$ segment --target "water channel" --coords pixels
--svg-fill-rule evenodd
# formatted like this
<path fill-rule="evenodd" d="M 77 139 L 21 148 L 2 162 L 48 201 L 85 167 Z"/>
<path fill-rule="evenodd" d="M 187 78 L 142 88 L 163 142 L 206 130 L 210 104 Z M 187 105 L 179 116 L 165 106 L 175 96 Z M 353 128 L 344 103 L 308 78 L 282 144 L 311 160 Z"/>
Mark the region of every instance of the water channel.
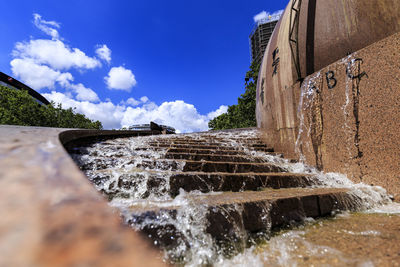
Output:
<path fill-rule="evenodd" d="M 168 147 L 154 149 L 150 144 L 182 135 L 158 136 L 125 138 L 103 141 L 84 147 L 78 147 L 71 155 L 98 191 L 108 198 L 110 205 L 120 211 L 121 218 L 135 230 L 141 230 L 151 228 L 157 229 L 157 233 L 172 239 L 163 248 L 165 252 L 165 261 L 177 265 L 196 266 L 373 266 L 392 265 L 400 260 L 400 205 L 393 203 L 384 189 L 380 187 L 353 183 L 343 175 L 334 173 L 322 173 L 301 163 L 293 163 L 279 156 L 264 152 L 244 151 L 250 156 L 260 157 L 290 172 L 297 173 L 307 173 L 315 175 L 319 181 L 310 187 L 349 188 L 356 202 L 358 213 L 345 212 L 336 214 L 326 219 L 304 218 L 304 225 L 296 224 L 287 229 L 274 230 L 268 229 L 253 236 L 237 227 L 231 241 L 222 245 L 216 242 L 206 230 L 208 225 L 207 217 L 208 209 L 203 205 L 197 205 L 191 200 L 193 196 L 205 196 L 222 194 L 219 192 L 202 193 L 198 191 L 185 192 L 182 188 L 177 196 L 171 196 L 169 180 L 173 171 L 181 171 L 185 165 L 180 161 L 162 161 L 167 151 Z M 232 146 L 240 146 L 237 138 L 255 138 L 259 135 L 255 129 L 238 133 L 215 133 L 214 137 Z M 156 215 L 148 214 L 144 217 L 140 207 L 145 211 L 149 206 L 161 209 L 171 207 L 179 207 L 175 213 L 161 212 Z M 202 133 L 190 135 L 191 140 L 202 140 Z M 156 239 L 153 244 L 159 245 Z"/>

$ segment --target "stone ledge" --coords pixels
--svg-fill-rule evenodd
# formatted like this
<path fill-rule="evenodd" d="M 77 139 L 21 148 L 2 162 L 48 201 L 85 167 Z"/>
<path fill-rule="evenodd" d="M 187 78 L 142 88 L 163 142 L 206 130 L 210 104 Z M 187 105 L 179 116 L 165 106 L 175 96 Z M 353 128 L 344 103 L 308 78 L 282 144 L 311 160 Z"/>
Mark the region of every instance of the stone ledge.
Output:
<path fill-rule="evenodd" d="M 130 228 L 122 225 L 117 211 L 108 206 L 107 201 L 101 197 L 74 163 L 63 147 L 61 142 L 72 141 L 78 138 L 96 135 L 109 135 L 111 131 L 90 131 L 36 127 L 0 126 L 0 211 L 2 215 L 0 222 L 0 266 L 144 266 L 163 266 L 162 255 Z"/>

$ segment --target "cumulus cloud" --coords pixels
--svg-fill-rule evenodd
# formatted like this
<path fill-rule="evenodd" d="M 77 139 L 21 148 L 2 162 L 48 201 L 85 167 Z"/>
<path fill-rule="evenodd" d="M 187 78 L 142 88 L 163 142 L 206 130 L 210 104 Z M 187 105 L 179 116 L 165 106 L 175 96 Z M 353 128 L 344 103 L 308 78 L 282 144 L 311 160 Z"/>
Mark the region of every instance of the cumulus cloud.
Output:
<path fill-rule="evenodd" d="M 33 13 L 34 19 L 34 25 L 39 29 L 45 33 L 49 35 L 54 39 L 59 39 L 59 34 L 57 30 L 54 28 L 60 28 L 60 24 L 58 22 L 52 21 L 47 21 L 42 19 L 41 15 L 35 13 L 34 15 Z"/>
<path fill-rule="evenodd" d="M 228 106 L 222 105 L 218 108 L 218 109 L 207 114 L 207 116 L 210 120 L 227 112 L 228 110 Z"/>
<path fill-rule="evenodd" d="M 107 101 L 107 102 L 92 103 L 88 101 L 78 101 L 73 99 L 66 94 L 54 91 L 42 95 L 47 99 L 53 101 L 57 103 L 61 103 L 63 108 L 76 108 L 76 112 L 81 113 L 85 115 L 89 118 L 93 120 L 98 120 L 102 122 L 104 128 L 109 129 L 117 129 L 121 128 L 120 122 L 124 114 L 125 109 L 123 106 L 115 105 L 111 102 Z"/>
<path fill-rule="evenodd" d="M 124 101 L 121 101 L 120 104 L 122 105 L 133 106 L 137 106 L 141 104 L 145 104 L 146 107 L 154 107 L 155 104 L 152 102 L 147 103 L 149 100 L 147 96 L 142 96 L 139 100 L 135 100 L 137 99 L 131 97 Z"/>
<path fill-rule="evenodd" d="M 76 94 L 76 99 L 78 100 L 85 101 L 96 102 L 100 101 L 100 100 L 98 96 L 92 89 L 88 88 L 86 88 L 83 84 L 79 83 L 80 84 L 69 84 L 68 88 L 72 89 Z"/>
<path fill-rule="evenodd" d="M 104 78 L 107 85 L 109 89 L 113 89 L 120 90 L 130 91 L 132 87 L 136 85 L 137 81 L 136 83 L 135 77 L 131 70 L 127 69 L 126 69 L 122 66 L 118 67 L 112 67 L 108 74 L 109 75 Z"/>
<path fill-rule="evenodd" d="M 147 96 L 144 96 L 140 98 L 140 101 L 144 103 L 148 102 L 149 100 Z"/>
<path fill-rule="evenodd" d="M 108 63 L 110 63 L 111 59 L 111 51 L 105 44 L 103 45 L 98 45 L 98 47 L 95 52 L 97 52 L 96 53 L 100 59 L 104 60 Z"/>
<path fill-rule="evenodd" d="M 80 83 L 73 84 L 74 78 L 70 72 L 64 70 L 76 69 L 80 70 L 85 69 L 93 69 L 102 65 L 97 58 L 87 56 L 84 52 L 77 48 L 71 48 L 62 41 L 58 31 L 60 24 L 54 21 L 46 21 L 38 14 L 34 14 L 34 25 L 45 33 L 51 36 L 53 39 L 33 39 L 28 42 L 17 42 L 12 52 L 13 59 L 10 63 L 13 74 L 27 84 L 36 90 L 40 90 L 44 88 L 53 89 L 58 85 L 66 90 L 65 95 L 67 97 L 74 95 L 78 101 L 85 101 L 98 102 L 100 100 L 96 92 Z M 105 44 L 99 48 L 103 57 L 110 56 L 111 52 Z"/>
<path fill-rule="evenodd" d="M 105 129 L 120 128 L 136 124 L 144 124 L 153 121 L 162 124 L 172 126 L 179 132 L 191 132 L 208 130 L 208 122 L 213 115 L 221 113 L 226 109 L 222 105 L 218 110 L 211 112 L 207 115 L 201 115 L 193 105 L 180 100 L 162 103 L 161 105 L 156 105 L 155 103 L 148 100 L 145 104 L 141 103 L 133 98 L 129 98 L 118 105 L 116 105 L 109 101 L 96 103 L 92 103 L 88 101 L 78 101 L 65 94 L 53 91 L 49 94 L 42 94 L 48 99 L 58 103 L 62 103 L 64 108 L 75 107 L 77 111 L 85 115 L 91 119 L 101 121 Z M 135 105 L 125 105 L 129 102 Z"/>
<path fill-rule="evenodd" d="M 139 101 L 131 97 L 124 101 L 121 101 L 120 104 L 123 105 L 137 106 L 137 105 L 141 104 L 141 101 Z"/>
<path fill-rule="evenodd" d="M 279 16 L 283 14 L 284 10 L 279 10 L 272 13 L 268 13 L 270 12 L 263 11 L 259 13 L 253 17 L 255 23 L 257 23 L 261 21 L 269 19 L 270 17 Z"/>
<path fill-rule="evenodd" d="M 81 69 L 93 69 L 102 65 L 97 59 L 88 56 L 78 48 L 71 48 L 59 40 L 37 39 L 26 42 L 17 42 L 14 49 L 12 52 L 13 57 L 25 59 L 29 58 L 33 60 L 38 64 L 44 64 L 54 69 L 59 70 L 74 68 Z"/>
<path fill-rule="evenodd" d="M 79 82 L 74 82 L 74 77 L 68 70 L 73 69 L 81 70 L 94 69 L 101 66 L 100 60 L 105 60 L 108 64 L 111 60 L 111 51 L 105 44 L 96 46 L 96 57 L 87 56 L 84 52 L 77 48 L 72 48 L 64 43 L 59 33 L 60 24 L 54 21 L 46 21 L 38 14 L 34 14 L 34 23 L 40 30 L 49 35 L 52 39 L 32 39 L 27 42 L 17 42 L 12 52 L 13 59 L 10 63 L 13 74 L 25 83 L 37 90 L 45 88 L 51 88 L 53 92 L 42 94 L 48 99 L 61 104 L 65 108 L 76 108 L 77 112 L 81 113 L 93 120 L 100 120 L 106 129 L 119 128 L 136 124 L 148 123 L 152 121 L 174 127 L 179 132 L 207 131 L 209 120 L 227 111 L 227 106 L 221 106 L 216 110 L 204 115 L 199 113 L 194 105 L 186 103 L 180 100 L 165 102 L 159 105 L 149 100 L 148 96 L 143 96 L 138 99 L 131 97 L 117 104 L 112 103 L 110 99 L 102 102 L 96 92 Z M 104 79 L 109 89 L 130 91 L 132 87 L 136 85 L 135 77 L 131 70 L 121 66 L 111 68 L 108 74 Z M 64 92 L 56 92 L 61 88 Z"/>
<path fill-rule="evenodd" d="M 68 83 L 68 81 L 72 81 L 74 79 L 70 73 L 63 73 L 59 71 L 51 69 L 47 66 L 38 64 L 32 59 L 13 59 L 10 63 L 13 74 L 18 77 L 24 82 L 36 90 L 39 90 L 43 88 L 54 88 L 57 81 L 62 85 Z"/>
<path fill-rule="evenodd" d="M 186 103 L 180 100 L 177 100 L 172 102 L 165 102 L 160 105 L 146 106 L 134 108 L 128 107 L 125 112 L 121 122 L 122 125 L 127 126 L 135 124 L 149 123 L 151 120 L 157 123 L 171 126 L 181 132 L 203 131 L 208 129 L 208 123 L 209 119 L 204 115 L 200 115 L 194 105 Z"/>

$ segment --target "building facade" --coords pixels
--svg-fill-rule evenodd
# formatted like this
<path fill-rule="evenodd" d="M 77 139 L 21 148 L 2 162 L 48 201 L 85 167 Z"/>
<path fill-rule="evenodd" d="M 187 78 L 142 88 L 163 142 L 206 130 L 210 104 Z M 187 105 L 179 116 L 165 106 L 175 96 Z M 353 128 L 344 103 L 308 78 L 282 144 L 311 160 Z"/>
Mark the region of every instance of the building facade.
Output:
<path fill-rule="evenodd" d="M 254 27 L 249 37 L 251 60 L 253 62 L 260 63 L 262 59 L 269 41 L 271 37 L 276 25 L 280 19 L 281 15 L 276 15 L 274 16 L 269 16 L 268 18 L 258 21 Z"/>

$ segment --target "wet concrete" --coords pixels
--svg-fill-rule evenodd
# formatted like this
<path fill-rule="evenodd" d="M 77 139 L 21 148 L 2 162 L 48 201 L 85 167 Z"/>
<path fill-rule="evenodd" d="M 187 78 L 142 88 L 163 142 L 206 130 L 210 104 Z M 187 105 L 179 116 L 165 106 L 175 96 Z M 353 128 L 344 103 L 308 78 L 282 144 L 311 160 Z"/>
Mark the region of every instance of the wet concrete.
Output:
<path fill-rule="evenodd" d="M 262 191 L 228 192 L 207 195 L 187 196 L 185 204 L 177 205 L 171 201 L 160 202 L 156 204 L 146 203 L 138 203 L 128 209 L 124 214 L 130 224 L 139 224 L 146 221 L 154 221 L 145 225 L 141 230 L 149 236 L 160 246 L 166 248 L 178 245 L 177 241 L 179 237 L 183 236 L 182 229 L 178 229 L 172 224 L 158 222 L 164 217 L 175 218 L 184 210 L 193 207 L 204 207 L 207 224 L 205 234 L 209 234 L 218 242 L 232 243 L 239 241 L 243 233 L 269 233 L 272 228 L 284 227 L 293 223 L 303 223 L 307 217 L 316 218 L 329 215 L 333 212 L 347 210 L 355 210 L 359 209 L 352 195 L 348 194 L 349 189 L 335 189 L 319 188 L 313 189 L 293 188 L 276 190 L 268 189 Z"/>
<path fill-rule="evenodd" d="M 331 219 L 318 221 L 309 225 L 293 231 L 284 231 L 280 232 L 267 243 L 260 246 L 255 250 L 254 254 L 260 257 L 260 263 L 264 261 L 264 266 L 400 266 L 400 214 L 383 214 L 356 213 L 342 215 Z"/>
<path fill-rule="evenodd" d="M 147 236 L 157 246 L 165 250 L 167 261 L 174 263 L 186 263 L 190 265 L 212 264 L 241 252 L 255 238 L 263 237 L 268 238 L 271 232 L 284 227 L 303 223 L 310 218 L 317 218 L 330 215 L 338 211 L 351 210 L 360 210 L 389 200 L 381 189 L 356 186 L 345 178 L 326 176 L 301 164 L 300 169 L 278 155 L 257 151 L 258 149 L 274 151 L 266 145 L 259 145 L 259 132 L 254 129 L 250 131 L 236 131 L 234 135 L 226 133 L 201 133 L 195 134 L 117 139 L 77 148 L 72 156 L 97 189 L 110 200 L 111 205 L 120 209 L 123 220 L 134 228 Z M 236 156 L 232 151 L 240 152 Z"/>

